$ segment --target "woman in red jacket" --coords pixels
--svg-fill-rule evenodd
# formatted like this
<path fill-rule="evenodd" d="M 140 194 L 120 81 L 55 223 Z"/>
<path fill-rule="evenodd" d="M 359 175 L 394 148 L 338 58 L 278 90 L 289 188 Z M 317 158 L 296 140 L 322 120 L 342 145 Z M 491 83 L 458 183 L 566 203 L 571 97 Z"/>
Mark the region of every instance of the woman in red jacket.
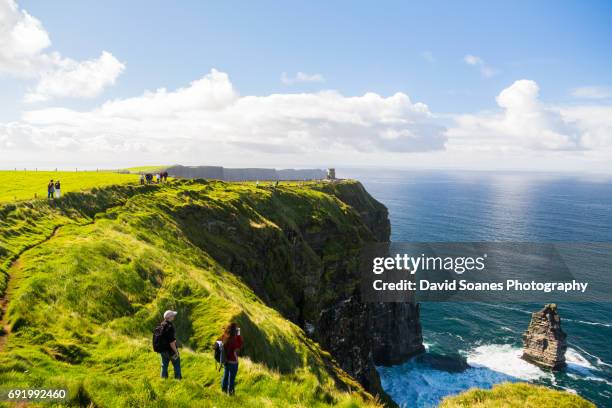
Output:
<path fill-rule="evenodd" d="M 222 382 L 222 391 L 232 395 L 234 394 L 235 379 L 238 371 L 238 350 L 242 347 L 243 343 L 240 333 L 240 328 L 237 327 L 236 323 L 231 323 L 225 330 L 221 338 L 226 356 L 224 374 Z"/>

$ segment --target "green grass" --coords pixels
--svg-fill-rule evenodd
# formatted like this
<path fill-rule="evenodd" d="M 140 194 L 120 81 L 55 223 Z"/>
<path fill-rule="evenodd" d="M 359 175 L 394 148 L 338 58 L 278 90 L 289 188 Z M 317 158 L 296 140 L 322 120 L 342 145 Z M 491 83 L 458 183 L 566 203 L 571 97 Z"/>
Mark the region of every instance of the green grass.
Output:
<path fill-rule="evenodd" d="M 338 236 L 352 239 L 369 234 L 352 210 L 336 198 L 308 186 L 289 184 L 279 189 L 257 188 L 251 183 L 234 183 L 181 181 L 159 186 L 113 187 L 69 195 L 57 202 L 40 201 L 0 207 L 0 250 L 5 274 L 12 276 L 6 290 L 10 297 L 7 318 L 11 331 L 4 351 L 0 352 L 0 383 L 5 387 L 66 387 L 70 394 L 69 406 L 191 407 L 196 406 L 287 406 L 306 407 L 329 406 L 378 406 L 377 402 L 357 383 L 336 366 L 331 357 L 274 307 L 289 315 L 295 310 L 292 294 L 314 276 L 287 276 L 297 268 L 289 262 L 290 249 L 283 231 L 331 223 Z M 160 381 L 158 355 L 150 350 L 151 331 L 166 308 L 178 309 L 177 332 L 182 343 L 184 381 Z M 230 320 L 240 324 L 245 341 L 235 397 L 226 397 L 221 392 L 210 346 Z M 263 300 L 247 283 L 263 285 L 260 294 L 273 289 L 281 280 L 288 283 L 277 292 L 288 295 Z M 230 256 L 233 262 L 254 268 L 238 275 L 228 272 L 227 263 Z M 320 269 L 316 255 L 305 248 L 304 256 L 314 273 Z M 254 271 L 266 271 L 268 278 L 260 280 Z"/>
<path fill-rule="evenodd" d="M 98 188 L 111 185 L 124 184 L 134 184 L 139 182 L 138 177 L 131 174 L 120 174 L 115 172 L 105 171 L 87 171 L 71 172 L 61 171 L 57 172 L 51 171 L 18 171 L 0 171 L 0 203 L 34 199 L 35 198 L 47 198 L 47 185 L 50 179 L 57 180 L 58 178 L 61 182 L 62 194 L 90 189 L 96 187 Z"/>
<path fill-rule="evenodd" d="M 537 386 L 525 383 L 504 383 L 493 386 L 492 390 L 473 389 L 459 395 L 445 398 L 439 408 L 551 408 L 595 408 L 595 405 L 576 395 L 566 392 L 553 390 L 542 386 Z"/>

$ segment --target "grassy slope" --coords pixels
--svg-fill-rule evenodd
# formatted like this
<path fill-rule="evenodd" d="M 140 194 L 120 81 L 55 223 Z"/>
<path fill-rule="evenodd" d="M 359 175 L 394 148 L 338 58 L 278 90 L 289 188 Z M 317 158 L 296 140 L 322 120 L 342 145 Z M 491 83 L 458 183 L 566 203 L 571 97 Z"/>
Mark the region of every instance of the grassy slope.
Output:
<path fill-rule="evenodd" d="M 461 408 L 465 407 L 476 408 L 595 408 L 595 405 L 576 395 L 565 392 L 557 391 L 541 386 L 537 386 L 524 383 L 506 383 L 497 385 L 490 390 L 474 389 L 453 397 L 448 397 L 440 404 L 440 408 Z"/>
<path fill-rule="evenodd" d="M 73 194 L 56 203 L 37 202 L 5 207 L 0 221 L 1 267 L 10 272 L 8 320 L 11 330 L 5 350 L 0 353 L 0 382 L 5 387 L 46 386 L 69 387 L 72 406 L 90 402 L 97 406 L 273 406 L 376 405 L 368 393 L 336 367 L 328 355 L 306 337 L 301 329 L 264 304 L 245 284 L 192 243 L 194 238 L 172 215 L 192 207 L 231 210 L 258 233 L 275 235 L 278 227 L 250 206 L 244 205 L 245 200 L 264 205 L 273 193 L 244 184 L 182 182 L 170 186 L 116 187 L 89 194 Z M 236 398 L 221 395 L 210 346 L 225 324 L 232 320 L 239 322 L 246 339 Z M 182 351 L 185 380 L 180 382 L 158 380 L 158 356 L 150 350 L 150 331 L 166 308 L 178 309 L 177 331 L 185 346 Z M 308 188 L 300 188 L 299 194 L 330 204 L 335 199 Z"/>
<path fill-rule="evenodd" d="M 47 185 L 50 179 L 56 180 L 59 179 L 62 185 L 62 193 L 72 192 L 90 189 L 94 187 L 100 187 L 119 184 L 134 184 L 138 183 L 138 177 L 131 174 L 121 174 L 112 172 L 80 171 L 82 172 L 26 171 L 0 171 L 0 203 L 7 202 L 13 202 L 19 200 L 28 200 L 33 199 L 36 194 L 38 198 L 45 198 L 47 195 Z"/>

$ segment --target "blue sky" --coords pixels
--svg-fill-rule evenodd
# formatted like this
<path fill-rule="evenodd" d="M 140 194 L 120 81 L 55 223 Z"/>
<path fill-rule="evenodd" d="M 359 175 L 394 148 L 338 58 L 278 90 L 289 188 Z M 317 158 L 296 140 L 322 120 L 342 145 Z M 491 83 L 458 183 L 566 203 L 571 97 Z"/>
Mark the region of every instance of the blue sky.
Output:
<path fill-rule="evenodd" d="M 568 100 L 570 89 L 587 85 L 612 86 L 612 1 L 571 1 L 371 2 L 340 1 L 336 2 L 217 2 L 183 1 L 172 6 L 166 1 L 99 1 L 20 1 L 21 6 L 41 20 L 52 37 L 53 47 L 76 59 L 90 59 L 103 49 L 108 50 L 127 65 L 127 70 L 107 96 L 127 96 L 161 86 L 173 88 L 183 85 L 213 68 L 228 72 L 240 93 L 260 95 L 287 91 L 278 80 L 281 72 L 316 72 L 325 75 L 326 83 L 299 87 L 308 91 L 331 87 L 350 96 L 370 91 L 386 94 L 402 91 L 438 111 L 461 112 L 490 108 L 496 92 L 518 78 L 530 78 L 541 84 L 543 99 Z M 467 53 L 479 56 L 500 73 L 486 81 L 462 60 Z M 435 60 L 432 64 L 423 56 L 429 51 Z"/>
<path fill-rule="evenodd" d="M 50 44 L 42 53 L 56 52 L 75 61 L 93 60 L 106 50 L 124 66 L 111 85 L 105 85 L 86 97 L 72 97 L 66 92 L 37 103 L 24 102 L 24 95 L 33 89 L 38 73 L 23 79 L 14 73 L 0 75 L 0 122 L 24 121 L 24 112 L 60 107 L 80 112 L 94 110 L 106 101 L 135 97 L 162 87 L 172 91 L 204 76 L 214 68 L 228 75 L 236 95 L 265 97 L 273 94 L 315 93 L 332 89 L 345 97 L 360 96 L 370 91 L 386 98 L 399 92 L 408 95 L 411 103 L 422 102 L 439 121 L 436 125 L 447 129 L 458 125 L 447 122 L 460 115 L 475 115 L 486 122 L 481 113 L 500 111 L 495 98 L 516 81 L 524 79 L 536 82 L 538 103 L 566 108 L 592 106 L 606 110 L 612 99 L 612 1 L 542 1 L 348 2 L 286 2 L 112 1 L 100 2 L 23 0 L 17 5 L 39 21 L 50 38 Z M 301 72 L 324 80 L 281 82 L 283 71 L 290 78 Z M 553 130 L 572 139 L 576 132 L 588 133 L 587 125 L 580 125 L 580 130 Z M 569 120 L 564 112 L 564 122 L 576 122 L 574 110 Z M 354 165 L 366 159 L 357 154 Z M 154 155 L 144 155 L 143 160 L 153 160 Z M 554 150 L 568 150 L 556 144 Z M 583 145 L 569 150 L 583 151 Z M 552 117 L 547 123 L 557 123 Z M 292 161 L 286 157 L 280 163 Z"/>

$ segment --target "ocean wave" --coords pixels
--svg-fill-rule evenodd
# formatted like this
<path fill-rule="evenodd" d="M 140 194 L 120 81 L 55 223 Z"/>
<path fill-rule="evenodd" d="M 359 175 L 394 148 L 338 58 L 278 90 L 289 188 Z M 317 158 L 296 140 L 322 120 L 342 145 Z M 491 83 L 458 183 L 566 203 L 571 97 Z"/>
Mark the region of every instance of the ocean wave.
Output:
<path fill-rule="evenodd" d="M 518 379 L 527 380 L 534 380 L 546 377 L 550 377 L 550 374 L 542 370 L 538 367 L 525 361 L 521 358 L 522 352 L 521 348 L 510 345 L 505 345 L 494 344 L 490 345 L 485 345 L 477 347 L 470 352 L 467 359 L 468 364 L 473 367 L 483 367 Z"/>
<path fill-rule="evenodd" d="M 568 348 L 566 352 L 566 356 L 567 369 L 585 375 L 589 376 L 592 370 L 598 370 L 591 363 L 574 348 Z"/>
<path fill-rule="evenodd" d="M 400 406 L 415 407 L 425 407 L 436 406 L 445 396 L 458 394 L 474 387 L 487 389 L 498 383 L 510 381 L 533 380 L 549 376 L 549 374 L 521 359 L 521 349 L 508 345 L 482 345 L 467 352 L 467 362 L 470 366 L 462 371 L 447 371 L 434 368 L 424 360 L 417 357 L 403 364 L 391 367 L 378 367 L 382 385 L 385 390 Z"/>
<path fill-rule="evenodd" d="M 598 366 L 612 367 L 612 364 L 605 362 L 599 357 L 598 356 L 588 352 L 582 348 L 576 345 L 571 346 L 577 349 L 581 352 L 585 354 L 595 360 L 595 364 Z"/>
<path fill-rule="evenodd" d="M 489 388 L 494 384 L 507 381 L 514 381 L 513 377 L 484 368 L 469 368 L 462 372 L 450 372 L 434 369 L 428 366 L 411 361 L 398 366 L 378 368 L 383 389 L 402 407 L 426 407 L 437 406 L 443 398 L 449 395 L 455 395 L 474 387 L 483 388 Z"/>
<path fill-rule="evenodd" d="M 474 387 L 488 389 L 497 383 L 523 381 L 541 383 L 548 383 L 557 388 L 576 393 L 576 389 L 558 383 L 554 372 L 546 371 L 522 359 L 522 348 L 508 344 L 487 344 L 475 347 L 465 352 L 468 368 L 462 371 L 440 369 L 427 363 L 427 359 L 414 358 L 403 364 L 391 367 L 378 367 L 382 385 L 386 392 L 402 407 L 426 407 L 437 406 L 444 397 L 458 394 Z M 567 376 L 578 381 L 593 381 L 612 385 L 607 379 L 594 375 L 599 371 L 597 357 L 572 346 L 567 349 L 566 360 L 568 365 Z"/>
<path fill-rule="evenodd" d="M 608 328 L 612 327 L 612 324 L 598 322 L 594 322 L 581 320 L 577 320 L 566 318 L 565 318 L 561 320 L 565 321 L 582 324 L 589 325 L 604 327 L 608 327 Z"/>
<path fill-rule="evenodd" d="M 502 308 L 507 310 L 511 310 L 531 315 L 534 312 L 510 306 L 506 306 L 502 304 L 493 304 L 482 302 L 480 302 L 477 304 L 486 306 L 497 309 L 498 308 Z"/>

